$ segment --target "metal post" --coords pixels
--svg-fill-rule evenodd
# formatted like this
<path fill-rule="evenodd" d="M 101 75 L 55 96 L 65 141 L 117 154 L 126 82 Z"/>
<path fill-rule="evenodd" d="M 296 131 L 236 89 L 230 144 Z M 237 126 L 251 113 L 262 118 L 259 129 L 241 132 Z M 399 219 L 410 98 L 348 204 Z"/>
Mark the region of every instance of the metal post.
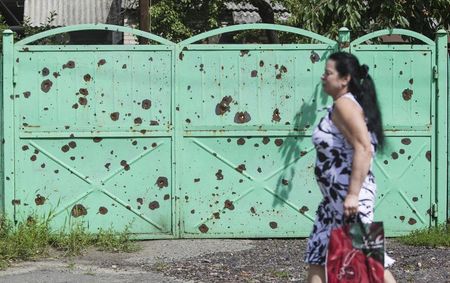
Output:
<path fill-rule="evenodd" d="M 149 32 L 149 24 L 150 26 L 149 17 L 149 0 L 139 0 L 139 4 L 140 16 L 139 26 L 140 30 L 147 32 Z M 148 44 L 148 39 L 141 37 L 139 39 L 139 43 L 142 44 Z"/>
<path fill-rule="evenodd" d="M 342 51 L 350 52 L 350 31 L 348 28 L 344 27 L 343 27 L 339 29 L 339 39 L 338 37 L 339 45 L 339 50 Z"/>
<path fill-rule="evenodd" d="M 445 223 L 447 218 L 447 209 L 449 208 L 448 197 L 448 164 L 449 160 L 448 155 L 448 132 L 449 128 L 448 113 L 449 109 L 448 100 L 448 57 L 447 44 L 448 36 L 446 30 L 439 30 L 436 34 L 436 47 L 437 81 L 436 87 L 437 99 L 436 103 L 437 107 L 437 127 L 437 146 L 436 163 L 437 189 L 435 202 L 437 206 L 435 210 L 436 219 L 438 224 Z"/>
<path fill-rule="evenodd" d="M 15 199 L 15 163 L 14 148 L 15 144 L 14 129 L 14 102 L 13 77 L 13 66 L 14 62 L 13 58 L 14 54 L 13 32 L 10 30 L 5 30 L 3 33 L 3 48 L 2 52 L 3 58 L 2 66 L 3 74 L 3 83 L 2 87 L 3 93 L 3 110 L 1 114 L 3 122 L 1 126 L 2 132 L 2 136 L 3 158 L 1 166 L 3 167 L 3 190 L 1 196 L 2 207 L 7 218 L 11 220 L 15 218 L 15 205 L 19 203 Z"/>

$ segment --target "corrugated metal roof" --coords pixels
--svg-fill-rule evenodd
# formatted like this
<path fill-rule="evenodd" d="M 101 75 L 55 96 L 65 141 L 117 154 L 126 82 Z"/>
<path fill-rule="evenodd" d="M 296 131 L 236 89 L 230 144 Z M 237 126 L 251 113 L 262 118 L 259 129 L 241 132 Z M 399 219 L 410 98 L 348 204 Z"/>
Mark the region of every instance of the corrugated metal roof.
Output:
<path fill-rule="evenodd" d="M 254 12 L 238 11 L 233 11 L 232 14 L 234 24 L 241 24 L 258 23 L 262 21 L 262 20 L 258 12 L 252 11 Z M 279 13 L 275 14 L 275 18 L 280 21 L 283 22 L 283 21 L 287 21 L 291 14 L 287 12 L 282 12 L 284 13 Z"/>
<path fill-rule="evenodd" d="M 139 0 L 122 0 L 122 8 L 127 9 L 137 9 L 139 6 Z"/>
<path fill-rule="evenodd" d="M 233 24 L 241 24 L 256 23 L 261 22 L 261 18 L 258 12 L 260 10 L 251 4 L 247 3 L 238 3 L 226 2 L 225 5 L 226 9 L 232 11 Z M 281 21 L 286 21 L 291 15 L 287 9 L 282 5 L 278 3 L 272 4 L 271 5 L 274 11 L 276 18 Z M 270 0 L 265 0 L 265 1 L 270 3 Z"/>
<path fill-rule="evenodd" d="M 249 3 L 240 3 L 226 2 L 225 5 L 226 9 L 234 11 L 258 11 L 258 8 Z M 284 6 L 279 3 L 274 3 L 276 4 L 271 4 L 272 8 L 273 8 L 274 12 L 278 13 L 282 12 L 286 12 L 288 11 Z M 266 2 L 270 3 L 270 1 L 266 0 Z"/>
<path fill-rule="evenodd" d="M 122 19 L 121 14 L 122 0 L 25 0 L 24 17 L 28 19 L 31 26 L 40 26 L 46 23 L 51 11 L 55 11 L 57 15 L 51 25 L 52 26 L 65 26 L 78 24 L 97 23 L 120 24 Z M 125 0 L 128 4 L 131 0 Z"/>

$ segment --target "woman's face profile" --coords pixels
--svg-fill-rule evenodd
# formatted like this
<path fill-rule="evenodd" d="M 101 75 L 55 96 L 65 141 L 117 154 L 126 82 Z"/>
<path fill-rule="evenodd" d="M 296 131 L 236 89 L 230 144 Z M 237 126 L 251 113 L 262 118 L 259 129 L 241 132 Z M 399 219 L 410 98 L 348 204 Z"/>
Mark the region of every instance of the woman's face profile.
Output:
<path fill-rule="evenodd" d="M 321 78 L 322 80 L 322 86 L 324 91 L 328 94 L 332 96 L 334 96 L 341 93 L 347 85 L 347 81 L 346 79 L 341 77 L 335 67 L 336 63 L 334 60 L 327 60 L 324 73 Z"/>

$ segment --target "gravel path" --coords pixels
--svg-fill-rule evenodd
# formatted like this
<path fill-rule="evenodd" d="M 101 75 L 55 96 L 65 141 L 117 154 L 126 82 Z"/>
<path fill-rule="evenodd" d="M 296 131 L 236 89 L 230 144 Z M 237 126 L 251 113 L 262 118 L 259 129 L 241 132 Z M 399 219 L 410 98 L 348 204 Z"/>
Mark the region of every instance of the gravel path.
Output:
<path fill-rule="evenodd" d="M 306 244 L 306 239 L 268 239 L 266 240 L 253 240 L 251 249 L 235 252 L 219 252 L 176 261 L 166 261 L 162 264 L 153 265 L 153 269 L 167 276 L 197 282 L 304 282 L 307 274 L 307 269 L 302 259 Z M 391 270 L 398 282 L 450 282 L 450 248 L 432 248 L 407 246 L 391 239 L 388 243 L 388 254 L 398 261 Z"/>

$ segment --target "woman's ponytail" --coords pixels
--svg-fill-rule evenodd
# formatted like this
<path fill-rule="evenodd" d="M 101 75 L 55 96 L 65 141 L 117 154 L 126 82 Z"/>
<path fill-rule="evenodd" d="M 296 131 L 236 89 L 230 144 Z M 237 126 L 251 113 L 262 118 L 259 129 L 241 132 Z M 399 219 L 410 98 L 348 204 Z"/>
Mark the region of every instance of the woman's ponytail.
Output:
<path fill-rule="evenodd" d="M 379 148 L 384 145 L 384 137 L 381 113 L 377 99 L 376 89 L 373 81 L 368 72 L 369 68 L 366 64 L 360 65 L 358 59 L 352 54 L 345 52 L 338 52 L 330 55 L 329 59 L 335 61 L 337 71 L 341 77 L 349 74 L 351 78 L 348 86 L 349 90 L 354 96 L 363 109 L 365 116 L 367 119 L 367 126 L 369 131 L 375 134 Z"/>

